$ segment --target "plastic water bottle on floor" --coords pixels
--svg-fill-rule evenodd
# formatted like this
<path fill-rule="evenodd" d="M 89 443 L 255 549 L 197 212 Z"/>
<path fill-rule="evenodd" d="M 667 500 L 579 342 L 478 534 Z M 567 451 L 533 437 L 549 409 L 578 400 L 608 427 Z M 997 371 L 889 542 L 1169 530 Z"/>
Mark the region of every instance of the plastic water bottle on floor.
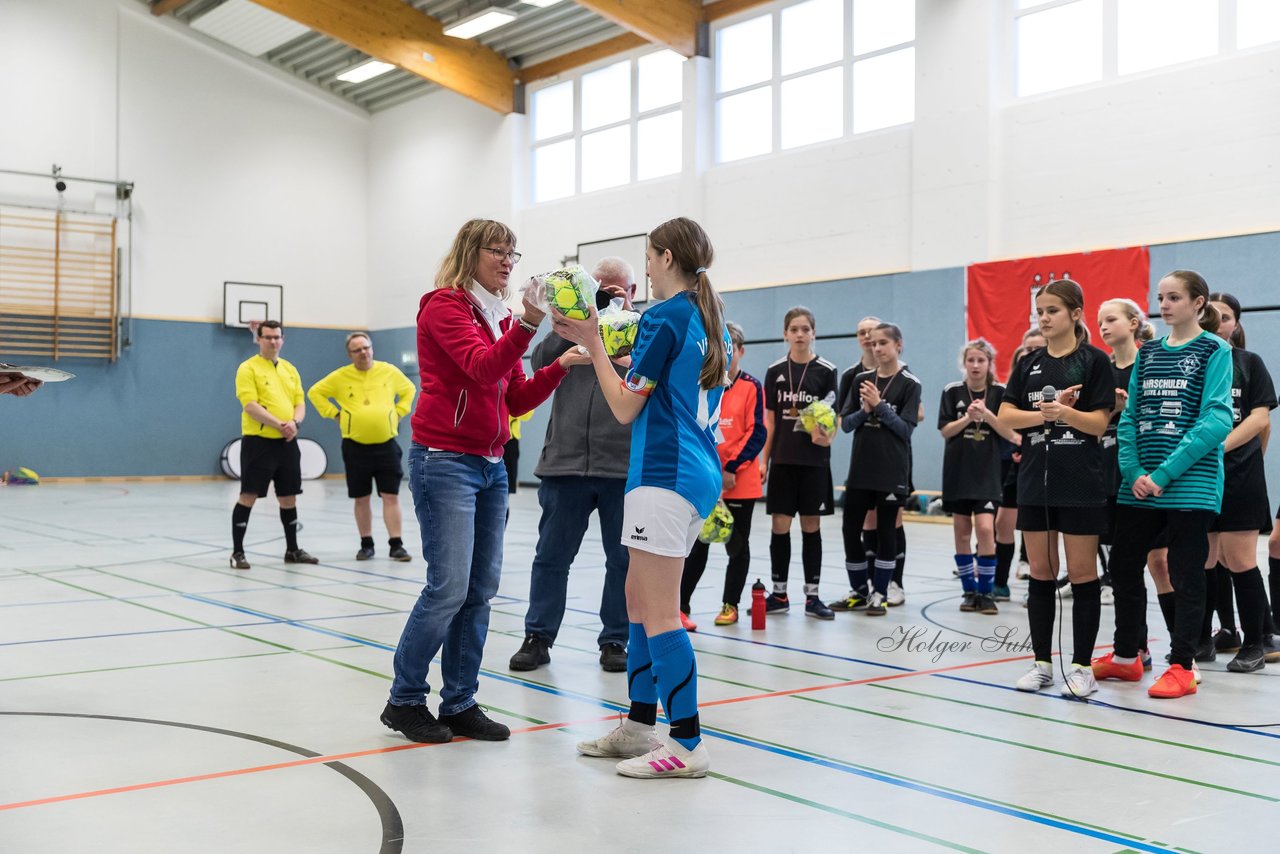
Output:
<path fill-rule="evenodd" d="M 758 578 L 752 587 L 752 606 L 751 610 L 752 630 L 764 630 L 766 621 L 766 587 Z"/>

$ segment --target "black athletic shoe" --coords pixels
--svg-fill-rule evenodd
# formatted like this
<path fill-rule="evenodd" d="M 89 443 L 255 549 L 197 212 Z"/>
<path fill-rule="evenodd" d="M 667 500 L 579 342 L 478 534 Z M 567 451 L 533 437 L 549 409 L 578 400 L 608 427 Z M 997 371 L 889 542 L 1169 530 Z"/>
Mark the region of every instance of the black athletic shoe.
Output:
<path fill-rule="evenodd" d="M 1215 661 L 1217 656 L 1213 640 L 1209 640 L 1198 643 L 1194 655 L 1194 661 L 1200 663 Z"/>
<path fill-rule="evenodd" d="M 384 709 L 380 721 L 389 728 L 401 733 L 411 741 L 422 743 L 443 743 L 451 741 L 454 734 L 450 728 L 435 718 L 425 705 L 411 705 L 399 706 L 388 703 Z"/>
<path fill-rule="evenodd" d="M 392 560 L 402 562 L 408 562 L 412 560 L 411 556 L 403 546 L 396 546 L 389 551 L 388 557 Z"/>
<path fill-rule="evenodd" d="M 1243 646 L 1226 667 L 1230 672 L 1245 673 L 1260 670 L 1265 667 L 1265 652 L 1261 645 Z"/>
<path fill-rule="evenodd" d="M 370 546 L 371 547 L 361 547 L 355 555 L 357 561 L 363 561 L 373 559 L 375 556 L 375 552 L 374 548 Z"/>
<path fill-rule="evenodd" d="M 816 595 L 807 597 L 805 607 L 805 615 L 811 617 L 823 620 L 834 620 L 834 615 L 833 610 L 826 606 Z"/>
<path fill-rule="evenodd" d="M 978 594 L 975 592 L 964 592 L 959 608 L 960 612 L 973 612 L 978 610 Z"/>
<path fill-rule="evenodd" d="M 528 635 L 517 652 L 511 658 L 509 662 L 509 669 L 517 671 L 531 671 L 543 664 L 547 664 L 551 661 L 549 653 L 550 644 L 545 638 L 535 635 Z M 625 660 L 623 667 L 625 670 Z"/>
<path fill-rule="evenodd" d="M 788 596 L 784 594 L 776 594 L 770 593 L 766 599 L 766 614 L 782 613 L 789 611 L 790 605 Z"/>
<path fill-rule="evenodd" d="M 1223 653 L 1233 653 L 1239 651 L 1241 647 L 1241 640 L 1240 636 L 1236 630 L 1219 629 L 1213 636 L 1215 651 Z"/>
<path fill-rule="evenodd" d="M 851 589 L 846 597 L 827 603 L 827 607 L 833 611 L 846 612 L 865 608 L 870 594 L 865 590 L 855 590 Z"/>
<path fill-rule="evenodd" d="M 600 645 L 599 663 L 604 672 L 625 672 L 627 668 L 627 654 L 623 644 L 610 642 Z"/>
<path fill-rule="evenodd" d="M 993 595 L 987 594 L 977 594 L 975 600 L 975 610 L 985 615 L 993 615 L 998 614 L 998 609 Z"/>
<path fill-rule="evenodd" d="M 248 570 L 252 567 L 247 561 L 245 554 L 242 552 L 233 552 L 230 558 L 229 564 L 231 568 L 239 570 Z"/>
<path fill-rule="evenodd" d="M 299 548 L 298 549 L 285 551 L 284 560 L 285 563 L 307 564 L 318 564 L 319 560 L 308 553 L 303 549 Z"/>
<path fill-rule="evenodd" d="M 440 723 L 448 727 L 455 736 L 472 738 L 476 740 L 493 741 L 507 740 L 510 736 L 510 728 L 487 717 L 479 705 L 474 705 L 454 715 L 441 715 Z"/>

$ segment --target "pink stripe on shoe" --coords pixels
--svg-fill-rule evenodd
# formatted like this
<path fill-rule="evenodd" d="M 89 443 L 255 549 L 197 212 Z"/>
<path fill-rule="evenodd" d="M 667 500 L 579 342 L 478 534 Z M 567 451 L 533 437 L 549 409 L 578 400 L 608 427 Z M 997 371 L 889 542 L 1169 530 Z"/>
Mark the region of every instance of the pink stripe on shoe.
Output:
<path fill-rule="evenodd" d="M 668 760 L 676 767 L 674 768 L 683 769 L 686 767 L 678 758 L 673 755 Z"/>

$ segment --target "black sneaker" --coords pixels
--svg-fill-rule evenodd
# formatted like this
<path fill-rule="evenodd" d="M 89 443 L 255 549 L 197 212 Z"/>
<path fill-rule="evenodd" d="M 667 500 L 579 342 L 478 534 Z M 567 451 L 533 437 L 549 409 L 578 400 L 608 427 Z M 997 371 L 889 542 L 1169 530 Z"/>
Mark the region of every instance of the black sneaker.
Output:
<path fill-rule="evenodd" d="M 388 557 L 392 560 L 400 562 L 408 562 L 412 560 L 411 556 L 403 546 L 395 546 L 389 552 Z"/>
<path fill-rule="evenodd" d="M 509 662 L 509 669 L 517 671 L 532 671 L 541 665 L 550 663 L 549 649 L 551 645 L 545 638 L 535 635 L 527 635 L 521 647 L 511 658 Z"/>
<path fill-rule="evenodd" d="M 959 609 L 962 612 L 973 612 L 978 610 L 978 593 L 969 591 L 963 594 Z"/>
<path fill-rule="evenodd" d="M 375 549 L 370 545 L 369 547 L 361 547 L 356 554 L 355 559 L 358 561 L 363 561 L 373 559 L 375 556 Z"/>
<path fill-rule="evenodd" d="M 242 552 L 233 552 L 230 557 L 229 564 L 231 568 L 239 570 L 249 570 L 251 566 L 247 561 L 245 554 Z"/>
<path fill-rule="evenodd" d="M 1213 640 L 1211 639 L 1198 643 L 1194 655 L 1194 661 L 1199 663 L 1215 661 L 1217 656 Z"/>
<path fill-rule="evenodd" d="M 399 706 L 388 703 L 384 709 L 380 721 L 389 728 L 401 733 L 411 741 L 422 743 L 443 743 L 451 741 L 454 734 L 449 727 L 437 720 L 425 705 L 411 705 Z"/>
<path fill-rule="evenodd" d="M 985 615 L 993 615 L 998 614 L 998 609 L 993 595 L 987 594 L 976 594 L 975 603 L 975 610 Z"/>
<path fill-rule="evenodd" d="M 780 613 L 789 611 L 790 604 L 788 596 L 784 594 L 770 594 L 766 599 L 766 614 Z"/>
<path fill-rule="evenodd" d="M 623 645 L 619 643 L 608 642 L 601 645 L 600 650 L 599 663 L 604 672 L 625 672 L 627 668 L 627 654 Z"/>
<path fill-rule="evenodd" d="M 1215 651 L 1223 653 L 1233 653 L 1239 651 L 1241 647 L 1241 637 L 1235 629 L 1228 630 L 1224 628 L 1217 631 L 1213 637 Z"/>
<path fill-rule="evenodd" d="M 851 589 L 846 597 L 827 603 L 827 607 L 833 611 L 846 612 L 865 608 L 867 599 L 867 594 L 865 590 L 853 590 Z"/>
<path fill-rule="evenodd" d="M 284 560 L 285 563 L 307 564 L 318 564 L 319 560 L 308 553 L 301 548 L 285 551 Z"/>
<path fill-rule="evenodd" d="M 881 594 L 877 592 L 872 592 L 869 599 L 866 602 L 865 608 L 861 609 L 864 614 L 870 616 L 885 616 L 887 612 L 885 597 Z"/>
<path fill-rule="evenodd" d="M 476 740 L 491 741 L 507 740 L 510 736 L 510 728 L 487 717 L 479 705 L 474 705 L 454 715 L 441 715 L 440 723 L 448 727 L 455 736 L 472 738 Z"/>
<path fill-rule="evenodd" d="M 834 615 L 833 610 L 826 606 L 816 595 L 807 597 L 805 607 L 805 616 L 812 617 L 823 620 L 834 620 Z"/>
<path fill-rule="evenodd" d="M 1245 673 L 1260 670 L 1265 667 L 1265 653 L 1261 644 L 1242 647 L 1232 660 L 1227 664 L 1227 669 L 1232 672 Z"/>

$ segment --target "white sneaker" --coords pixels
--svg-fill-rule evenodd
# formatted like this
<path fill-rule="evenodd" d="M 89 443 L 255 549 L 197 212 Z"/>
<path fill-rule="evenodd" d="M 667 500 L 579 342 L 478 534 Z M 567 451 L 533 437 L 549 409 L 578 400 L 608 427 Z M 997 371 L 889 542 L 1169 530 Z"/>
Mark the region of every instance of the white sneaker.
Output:
<path fill-rule="evenodd" d="M 1101 587 L 1100 596 L 1100 604 L 1104 606 L 1114 606 L 1114 597 L 1113 588 L 1109 585 L 1105 585 Z"/>
<path fill-rule="evenodd" d="M 896 583 L 891 581 L 888 586 L 887 590 L 886 603 L 890 607 L 902 605 L 905 601 L 905 594 L 901 586 Z"/>
<path fill-rule="evenodd" d="M 1063 696 L 1068 697 L 1083 698 L 1097 692 L 1098 686 L 1090 666 L 1073 665 L 1060 691 Z"/>
<path fill-rule="evenodd" d="M 595 757 L 634 757 L 641 756 L 661 746 L 662 742 L 656 735 L 653 727 L 635 723 L 629 719 L 624 718 L 618 726 L 607 734 L 599 738 L 578 743 L 577 750 L 581 755 Z"/>
<path fill-rule="evenodd" d="M 1192 665 L 1192 670 L 1194 681 L 1198 686 L 1202 681 L 1202 676 L 1197 665 L 1193 660 Z"/>
<path fill-rule="evenodd" d="M 1027 673 L 1018 679 L 1014 685 L 1017 690 L 1029 692 L 1035 692 L 1053 685 L 1054 680 L 1052 667 L 1049 662 L 1036 661 Z"/>
<path fill-rule="evenodd" d="M 709 769 L 709 756 L 705 743 L 701 741 L 691 752 L 672 739 L 643 755 L 619 762 L 616 767 L 617 773 L 623 776 L 634 778 L 693 778 L 704 777 Z"/>
<path fill-rule="evenodd" d="M 1017 566 L 1015 578 L 1019 580 L 1025 580 L 1030 578 L 1030 569 L 1028 561 L 1020 561 Z"/>

